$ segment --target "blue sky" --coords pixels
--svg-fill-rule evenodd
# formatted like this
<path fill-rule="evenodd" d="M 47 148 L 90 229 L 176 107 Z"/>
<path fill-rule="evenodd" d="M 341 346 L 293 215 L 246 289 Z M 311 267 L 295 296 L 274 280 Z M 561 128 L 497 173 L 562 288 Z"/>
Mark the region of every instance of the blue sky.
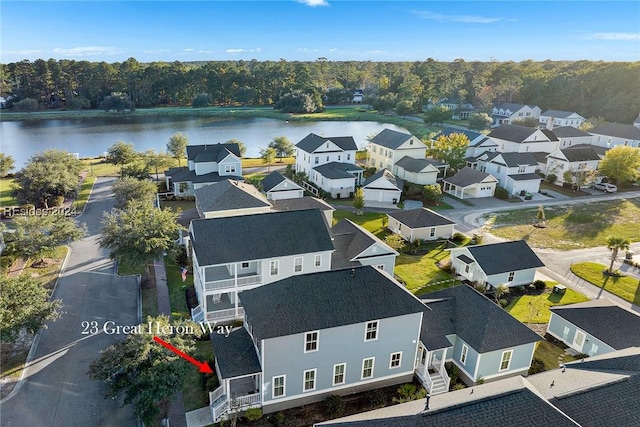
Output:
<path fill-rule="evenodd" d="M 207 1 L 39 1 L 0 1 L 0 62 L 7 63 L 27 59 L 49 58 L 117 62 L 133 57 L 142 62 L 212 60 L 314 60 L 322 56 L 332 60 L 415 61 L 430 58 L 447 62 L 461 57 L 467 61 L 512 60 L 573 60 L 640 61 L 640 1 L 578 1 L 359 1 L 355 0 Z"/>

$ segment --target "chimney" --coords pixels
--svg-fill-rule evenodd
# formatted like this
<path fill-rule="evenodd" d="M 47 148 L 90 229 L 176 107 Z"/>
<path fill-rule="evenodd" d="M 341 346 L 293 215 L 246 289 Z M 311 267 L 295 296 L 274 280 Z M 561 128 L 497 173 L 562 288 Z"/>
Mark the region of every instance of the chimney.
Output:
<path fill-rule="evenodd" d="M 550 115 L 547 121 L 546 128 L 547 129 L 552 131 L 554 126 L 553 124 L 554 118 L 551 116 Z"/>

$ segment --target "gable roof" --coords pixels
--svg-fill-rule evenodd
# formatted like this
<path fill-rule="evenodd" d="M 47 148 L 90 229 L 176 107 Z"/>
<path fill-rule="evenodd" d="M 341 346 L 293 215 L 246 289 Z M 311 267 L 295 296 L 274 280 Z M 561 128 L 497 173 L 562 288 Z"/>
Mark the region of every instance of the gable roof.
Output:
<path fill-rule="evenodd" d="M 369 140 L 371 141 L 369 142 L 394 150 L 398 148 L 412 137 L 412 135 L 405 133 L 386 128 Z M 420 144 L 426 147 L 421 141 L 420 140 Z"/>
<path fill-rule="evenodd" d="M 322 137 L 313 133 L 311 133 L 297 143 L 296 146 L 308 153 L 312 153 L 328 141 L 330 141 L 339 147 L 342 151 L 357 150 L 357 146 L 353 137 L 349 136 L 345 137 L 329 137 L 331 138 Z"/>
<path fill-rule="evenodd" d="M 543 267 L 543 263 L 524 240 L 512 241 L 466 247 L 486 275 L 491 275 L 518 270 L 523 270 L 532 268 Z"/>
<path fill-rule="evenodd" d="M 365 180 L 363 187 L 367 187 L 370 184 L 381 178 L 386 180 L 393 185 L 402 192 L 404 181 L 401 179 L 396 177 L 392 172 L 385 168 L 379 171 Z"/>
<path fill-rule="evenodd" d="M 628 124 L 613 123 L 609 123 L 590 130 L 589 134 L 595 134 L 616 137 L 624 139 L 636 140 L 640 140 L 640 129 L 632 125 Z"/>
<path fill-rule="evenodd" d="M 559 138 L 582 137 L 588 137 L 592 136 L 592 135 L 577 128 L 570 126 L 563 126 L 552 129 L 552 132 Z"/>
<path fill-rule="evenodd" d="M 538 162 L 533 154 L 529 152 L 522 153 L 514 152 L 501 153 L 499 152 L 486 152 L 487 158 L 486 162 L 492 162 L 497 164 L 501 164 L 505 165 L 509 167 L 516 167 L 526 165 L 532 166 L 536 166 Z M 501 157 L 504 161 L 504 163 L 493 162 L 497 157 Z"/>
<path fill-rule="evenodd" d="M 470 185 L 480 183 L 488 177 L 492 177 L 494 182 L 498 182 L 498 180 L 490 174 L 465 166 L 464 168 L 457 172 L 454 176 L 444 179 L 444 181 L 457 186 L 462 187 L 466 187 Z"/>
<path fill-rule="evenodd" d="M 171 177 L 173 183 L 183 182 L 202 183 L 215 183 L 230 179 L 238 181 L 244 181 L 243 176 L 231 176 L 233 175 L 220 176 L 218 172 L 211 172 L 206 174 L 198 175 L 194 171 L 190 170 L 186 167 L 181 167 L 171 168 L 165 172 L 165 176 Z"/>
<path fill-rule="evenodd" d="M 332 261 L 331 265 L 332 269 L 339 269 L 353 266 L 353 260 L 359 255 L 373 245 L 376 244 L 387 250 L 376 253 L 376 256 L 393 254 L 397 255 L 398 253 L 377 237 L 362 227 L 347 219 L 343 219 L 336 224 L 331 230 L 332 238 L 336 249 L 332 256 Z"/>
<path fill-rule="evenodd" d="M 640 315 L 631 312 L 605 299 L 599 299 L 581 303 L 562 306 L 551 307 L 551 311 L 584 331 L 617 350 L 632 347 L 640 347 Z"/>
<path fill-rule="evenodd" d="M 555 118 L 566 118 L 574 114 L 579 115 L 578 113 L 574 112 L 555 110 L 550 109 L 542 113 L 541 112 L 541 116 L 549 116 Z"/>
<path fill-rule="evenodd" d="M 188 160 L 196 162 L 219 162 L 229 155 L 230 153 L 239 158 L 241 157 L 239 146 L 235 143 L 226 143 L 224 144 L 218 143 L 216 144 L 192 145 L 187 145 L 186 150 Z"/>
<path fill-rule="evenodd" d="M 278 212 L 219 218 L 195 220 L 191 222 L 191 240 L 200 266 L 215 265 L 232 262 L 277 258 L 276 257 L 334 250 L 323 216 L 317 208 L 307 210 Z M 269 244 L 256 244 L 260 241 Z"/>
<path fill-rule="evenodd" d="M 244 209 L 264 207 L 272 206 L 266 199 L 253 185 L 232 180 L 227 179 L 218 183 L 204 186 L 193 191 L 198 205 L 204 212 L 220 211 L 238 209 Z"/>
<path fill-rule="evenodd" d="M 455 222 L 429 209 L 423 207 L 423 208 L 408 210 L 404 210 L 388 213 L 389 216 L 397 220 L 406 226 L 412 229 L 422 228 L 455 224 Z"/>
<path fill-rule="evenodd" d="M 566 147 L 566 149 L 574 149 L 588 147 L 592 148 L 599 156 L 604 156 L 606 152 L 609 148 L 596 145 L 586 144 L 576 144 L 578 145 L 573 145 L 569 147 Z"/>
<path fill-rule="evenodd" d="M 500 126 L 492 130 L 488 135 L 490 137 L 504 140 L 518 143 L 522 143 L 534 133 L 538 131 L 542 132 L 547 137 L 548 141 L 543 140 L 537 141 L 527 141 L 527 143 L 545 142 L 558 140 L 556 136 L 553 132 L 546 129 L 537 129 L 524 126 L 509 124 L 501 124 Z"/>
<path fill-rule="evenodd" d="M 396 162 L 396 166 L 400 167 L 407 171 L 417 173 L 422 171 L 430 165 L 437 169 L 439 167 L 446 166 L 446 163 L 441 162 L 433 159 L 429 159 L 425 158 L 418 159 L 407 156 L 405 156 Z"/>
<path fill-rule="evenodd" d="M 497 305 L 468 285 L 460 285 L 454 287 L 429 293 L 420 297 L 428 308 L 424 310 L 423 321 L 423 331 L 427 336 L 432 333 L 428 330 L 438 321 L 449 323 L 443 331 L 448 334 L 454 333 L 479 353 L 484 353 L 540 341 L 542 338 Z M 449 305 L 449 307 L 438 307 L 442 305 Z M 454 331 L 446 331 L 452 327 Z"/>
<path fill-rule="evenodd" d="M 575 162 L 596 160 L 600 160 L 600 157 L 592 147 L 571 147 L 573 148 L 560 149 L 561 152 L 569 162 Z"/>
<path fill-rule="evenodd" d="M 309 196 L 305 196 L 301 198 L 281 199 L 271 201 L 274 211 L 293 211 L 311 209 L 318 209 L 322 211 L 333 211 L 336 209 L 323 200 Z"/>
<path fill-rule="evenodd" d="M 252 339 L 246 330 L 242 327 L 234 330 L 227 336 L 215 333 L 210 335 L 218 367 L 222 378 L 230 378 L 262 372 L 262 368 L 258 359 Z"/>
<path fill-rule="evenodd" d="M 448 136 L 454 133 L 462 134 L 466 136 L 470 142 L 475 140 L 477 138 L 484 137 L 484 141 L 486 139 L 485 135 L 478 132 L 448 127 L 441 132 L 440 132 L 431 139 L 436 140 L 442 136 Z M 477 144 L 481 142 L 481 141 L 476 143 Z"/>
<path fill-rule="evenodd" d="M 244 291 L 238 295 L 244 307 L 247 322 L 253 329 L 253 335 L 258 339 L 265 339 L 336 327 L 416 313 L 421 313 L 424 308 L 422 303 L 388 275 L 374 267 L 365 266 L 294 276 L 260 287 Z"/>
<path fill-rule="evenodd" d="M 284 176 L 276 171 L 274 171 L 262 179 L 261 183 L 263 191 L 268 192 L 274 188 L 281 183 L 286 181 L 291 187 L 289 189 L 303 189 L 298 184 Z"/>
<path fill-rule="evenodd" d="M 331 162 L 313 168 L 313 170 L 317 172 L 324 177 L 330 179 L 336 179 L 351 178 L 355 179 L 355 176 L 348 171 L 355 172 L 363 171 L 364 170 L 360 167 L 350 163 L 335 162 Z"/>

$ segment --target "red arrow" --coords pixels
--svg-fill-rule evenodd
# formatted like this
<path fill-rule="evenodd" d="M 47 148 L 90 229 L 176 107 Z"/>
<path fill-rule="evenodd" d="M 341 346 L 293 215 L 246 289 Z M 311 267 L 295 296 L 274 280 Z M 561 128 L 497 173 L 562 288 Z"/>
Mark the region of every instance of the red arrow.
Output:
<path fill-rule="evenodd" d="M 186 360 L 199 368 L 199 372 L 204 373 L 210 374 L 214 373 L 206 361 L 201 363 L 196 360 L 190 356 L 179 350 L 170 344 L 166 342 L 160 338 L 154 335 L 153 340 Z"/>

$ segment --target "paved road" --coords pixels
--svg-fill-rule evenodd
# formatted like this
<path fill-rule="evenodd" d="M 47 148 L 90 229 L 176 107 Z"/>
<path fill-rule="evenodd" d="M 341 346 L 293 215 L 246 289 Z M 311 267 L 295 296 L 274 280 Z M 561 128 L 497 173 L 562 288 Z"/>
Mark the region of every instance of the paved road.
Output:
<path fill-rule="evenodd" d="M 104 384 L 99 381 L 91 381 L 86 374 L 90 363 L 99 356 L 100 350 L 125 337 L 101 333 L 94 335 L 83 335 L 82 321 L 97 321 L 99 326 L 110 320 L 120 325 L 134 325 L 138 323 L 138 287 L 135 278 L 118 278 L 113 275 L 113 264 L 108 258 L 108 254 L 97 246 L 97 235 L 103 210 L 110 210 L 113 205 L 113 198 L 109 199 L 111 179 L 99 179 L 96 183 L 89 204 L 77 221 L 87 224 L 90 236 L 71 245 L 72 250 L 53 297 L 63 300 L 65 314 L 41 334 L 34 356 L 21 386 L 15 394 L 0 405 L 0 426 L 30 427 L 115 426 L 119 427 L 136 426 L 136 421 L 131 406 L 122 407 L 120 401 L 103 398 Z"/>

